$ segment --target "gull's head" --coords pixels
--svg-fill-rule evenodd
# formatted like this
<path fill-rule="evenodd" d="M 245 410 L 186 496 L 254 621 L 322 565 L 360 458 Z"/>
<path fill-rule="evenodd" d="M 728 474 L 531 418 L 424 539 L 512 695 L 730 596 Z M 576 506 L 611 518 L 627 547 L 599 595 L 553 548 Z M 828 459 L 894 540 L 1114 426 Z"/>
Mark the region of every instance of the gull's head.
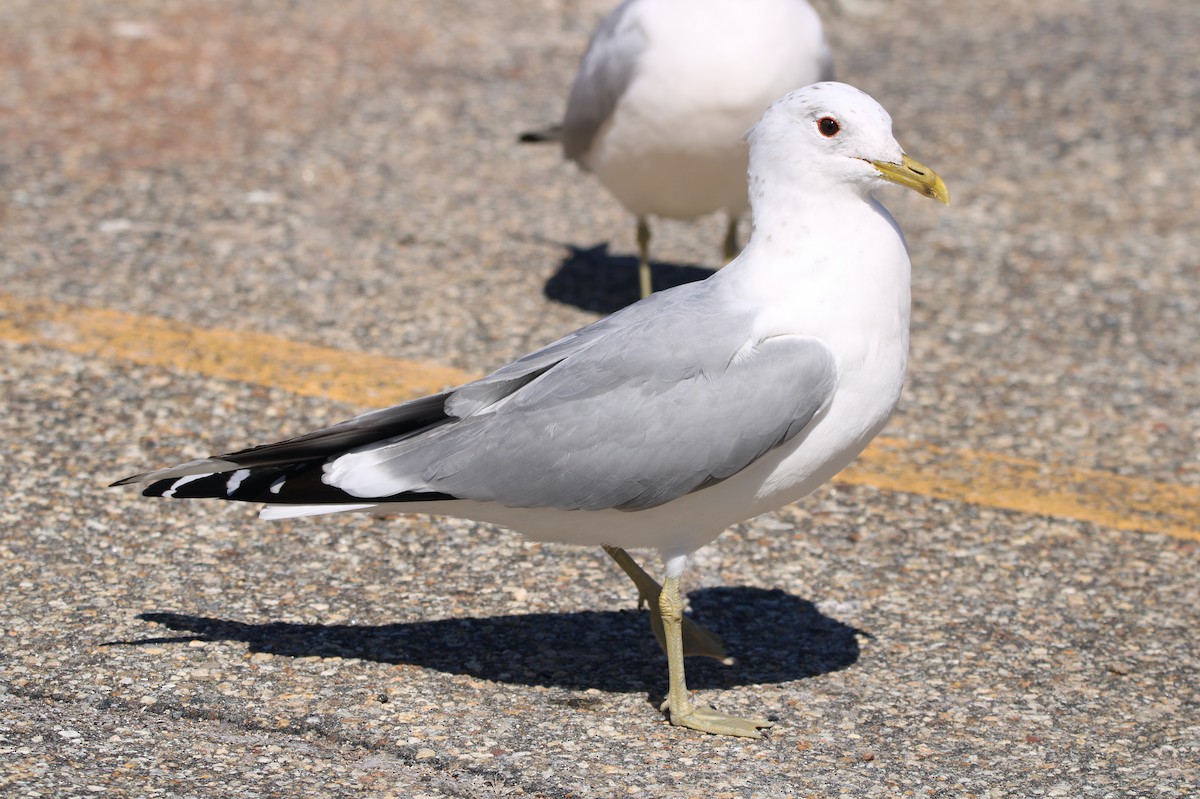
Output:
<path fill-rule="evenodd" d="M 949 204 L 949 193 L 940 177 L 932 170 L 906 155 L 892 133 L 892 121 L 886 110 L 867 94 L 851 86 L 835 82 L 821 82 L 793 91 L 774 103 L 747 135 L 750 146 L 750 180 L 752 188 L 765 179 L 795 180 L 815 190 L 835 191 L 844 186 L 865 195 L 886 181 L 902 185 Z"/>

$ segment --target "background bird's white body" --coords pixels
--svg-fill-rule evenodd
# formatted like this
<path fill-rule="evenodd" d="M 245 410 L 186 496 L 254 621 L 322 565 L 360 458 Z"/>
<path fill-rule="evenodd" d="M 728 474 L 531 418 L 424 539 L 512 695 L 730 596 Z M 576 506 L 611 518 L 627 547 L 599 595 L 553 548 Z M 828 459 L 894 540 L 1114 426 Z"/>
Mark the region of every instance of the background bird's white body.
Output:
<path fill-rule="evenodd" d="M 722 210 L 736 217 L 748 208 L 745 177 L 748 149 L 742 138 L 770 103 L 788 91 L 831 77 L 830 57 L 818 15 L 805 0 L 631 0 L 613 12 L 617 25 L 597 32 L 581 65 L 564 120 L 569 155 L 594 174 L 621 203 L 636 215 L 686 219 Z M 603 61 L 632 58 L 634 66 L 608 117 L 587 134 L 587 147 L 573 154 L 570 139 L 572 129 L 602 94 L 593 84 L 604 79 Z"/>

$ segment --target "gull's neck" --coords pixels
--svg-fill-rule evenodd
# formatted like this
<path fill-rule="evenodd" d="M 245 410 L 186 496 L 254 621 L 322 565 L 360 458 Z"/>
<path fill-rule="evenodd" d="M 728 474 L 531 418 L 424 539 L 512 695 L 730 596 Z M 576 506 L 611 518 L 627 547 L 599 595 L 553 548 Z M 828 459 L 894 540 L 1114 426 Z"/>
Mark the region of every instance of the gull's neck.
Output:
<path fill-rule="evenodd" d="M 844 184 L 822 186 L 819 178 L 808 184 L 795 180 L 757 180 L 752 174 L 750 184 L 753 228 L 745 252 L 756 268 L 771 265 L 806 274 L 810 280 L 816 272 L 835 268 L 844 278 L 861 271 L 886 270 L 901 257 L 907 264 L 907 249 L 900 229 L 887 209 L 872 196 Z"/>
<path fill-rule="evenodd" d="M 808 334 L 826 338 L 835 331 L 851 332 L 874 339 L 894 339 L 897 346 L 906 350 L 910 289 L 910 266 L 904 239 L 892 216 L 877 200 L 842 184 L 824 191 L 793 181 L 764 181 L 750 182 L 754 224 L 751 236 L 741 256 L 715 276 L 728 284 L 734 293 L 764 310 L 761 333 L 783 332 Z"/>

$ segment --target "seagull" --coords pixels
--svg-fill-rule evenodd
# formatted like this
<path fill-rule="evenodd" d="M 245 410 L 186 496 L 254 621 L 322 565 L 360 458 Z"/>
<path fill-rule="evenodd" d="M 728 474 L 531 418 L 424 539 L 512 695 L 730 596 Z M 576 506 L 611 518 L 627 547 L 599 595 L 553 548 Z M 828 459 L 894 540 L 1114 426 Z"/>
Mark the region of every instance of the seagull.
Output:
<path fill-rule="evenodd" d="M 771 102 L 792 89 L 832 79 L 832 61 L 819 16 L 806 0 L 626 0 L 601 21 L 581 61 L 560 127 L 523 134 L 520 141 L 561 140 L 565 157 L 593 174 L 620 203 L 636 215 L 641 296 L 652 293 L 649 216 L 688 220 L 722 210 L 729 216 L 723 251 L 727 262 L 738 253 L 738 221 L 748 207 L 746 183 L 747 150 L 742 136 Z"/>
<path fill-rule="evenodd" d="M 949 203 L 947 188 L 935 172 L 906 155 L 891 133 L 891 117 L 873 98 L 846 84 L 823 82 L 791 92 L 770 107 L 749 134 L 749 188 L 754 224 L 747 246 L 733 262 L 704 281 L 658 292 L 460 388 L 365 414 L 300 437 L 124 478 L 113 485 L 146 484 L 145 495 L 266 502 L 260 517 L 274 519 L 348 511 L 439 513 L 508 527 L 536 540 L 603 546 L 634 582 L 669 661 L 666 711 L 672 724 L 716 734 L 759 737 L 766 720 L 736 717 L 692 702 L 685 680 L 684 653 L 725 656 L 719 638 L 684 616 L 680 581 L 690 556 L 732 525 L 802 498 L 844 468 L 883 427 L 898 402 L 906 368 L 910 306 L 910 261 L 900 228 L 871 192 L 888 181 Z M 656 548 L 664 566 L 661 584 L 640 568 L 626 548 Z"/>

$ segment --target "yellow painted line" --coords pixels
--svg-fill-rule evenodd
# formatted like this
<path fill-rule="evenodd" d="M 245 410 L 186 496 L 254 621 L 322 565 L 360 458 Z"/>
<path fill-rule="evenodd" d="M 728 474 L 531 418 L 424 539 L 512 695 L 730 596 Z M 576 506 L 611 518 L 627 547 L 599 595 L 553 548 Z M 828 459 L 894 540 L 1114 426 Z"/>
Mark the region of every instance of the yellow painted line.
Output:
<path fill-rule="evenodd" d="M 123 360 L 150 366 L 273 387 L 306 396 L 327 398 L 368 407 L 385 406 L 457 385 L 476 377 L 459 370 L 421 362 L 304 344 L 269 335 L 197 327 L 165 319 L 135 315 L 114 310 L 79 308 L 51 302 L 24 300 L 0 293 L 0 340 L 41 345 L 89 356 Z"/>
<path fill-rule="evenodd" d="M 366 407 L 386 406 L 469 381 L 477 375 L 427 363 L 303 344 L 268 335 L 197 327 L 178 322 L 105 309 L 80 308 L 45 301 L 25 300 L 0 293 L 0 340 L 44 346 L 83 355 L 128 361 L 188 373 L 279 388 L 301 395 L 332 399 Z M 995 508 L 1090 522 L 1120 530 L 1156 532 L 1187 540 L 1200 540 L 1200 488 L 1072 468 L 988 452 L 948 448 L 882 436 L 837 479 L 842 482 Z"/>
<path fill-rule="evenodd" d="M 1200 540 L 1200 488 L 1117 475 L 1109 472 L 1080 469 L 977 450 L 955 449 L 881 436 L 855 462 L 838 476 L 838 481 L 990 507 L 1091 522 L 1117 530 L 1155 532 L 1186 540 Z"/>

